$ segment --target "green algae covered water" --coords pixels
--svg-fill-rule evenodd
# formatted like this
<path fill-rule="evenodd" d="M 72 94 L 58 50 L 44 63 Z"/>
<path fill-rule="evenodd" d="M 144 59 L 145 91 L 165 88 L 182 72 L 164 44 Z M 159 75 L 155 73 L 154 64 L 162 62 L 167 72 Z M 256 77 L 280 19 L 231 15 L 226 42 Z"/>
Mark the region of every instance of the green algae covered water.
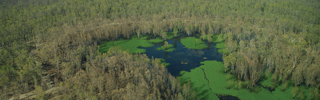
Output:
<path fill-rule="evenodd" d="M 168 72 L 174 76 L 180 76 L 180 71 L 190 71 L 190 70 L 200 66 L 200 62 L 207 60 L 214 60 L 223 62 L 222 61 L 222 54 L 218 53 L 218 49 L 216 48 L 214 43 L 198 39 L 200 37 L 195 35 L 190 37 L 186 35 L 181 35 L 174 37 L 173 38 L 171 34 L 169 34 L 170 39 L 168 39 L 165 41 L 163 40 L 159 37 L 154 36 L 150 36 L 150 35 L 137 38 L 137 36 L 134 36 L 130 39 L 120 39 L 116 41 L 104 42 L 100 45 L 100 51 L 103 52 L 107 52 L 108 49 L 113 46 L 120 46 L 123 50 L 128 50 L 132 53 L 144 53 L 151 59 L 152 57 L 157 58 L 161 58 L 168 64 L 167 66 Z M 165 49 L 164 45 L 166 41 L 168 45 Z M 194 42 L 196 38 L 198 42 Z"/>
<path fill-rule="evenodd" d="M 112 42 L 103 42 L 100 46 L 100 52 L 107 52 L 108 49 L 113 46 L 120 46 L 123 50 L 128 50 L 132 53 L 144 53 L 150 58 L 161 58 L 164 63 L 167 67 L 169 73 L 176 77 L 180 77 L 183 82 L 190 80 L 193 88 L 196 92 L 196 95 L 205 100 L 274 100 L 296 100 L 292 96 L 291 91 L 293 87 L 289 87 L 285 90 L 281 92 L 281 86 L 276 87 L 273 91 L 270 91 L 264 87 L 269 85 L 271 77 L 261 81 L 254 91 L 246 89 L 243 86 L 249 82 L 240 82 L 232 75 L 228 77 L 228 74 L 224 72 L 224 66 L 222 58 L 222 53 L 225 46 L 222 40 L 218 40 L 214 37 L 218 36 L 212 36 L 214 42 L 210 42 L 199 39 L 199 35 L 196 34 L 191 36 L 184 34 L 178 36 L 174 36 L 170 33 L 165 41 L 160 37 L 149 35 L 140 37 L 134 36 L 129 39 L 120 39 L 116 41 Z M 307 89 L 301 89 L 305 94 L 307 99 Z"/>

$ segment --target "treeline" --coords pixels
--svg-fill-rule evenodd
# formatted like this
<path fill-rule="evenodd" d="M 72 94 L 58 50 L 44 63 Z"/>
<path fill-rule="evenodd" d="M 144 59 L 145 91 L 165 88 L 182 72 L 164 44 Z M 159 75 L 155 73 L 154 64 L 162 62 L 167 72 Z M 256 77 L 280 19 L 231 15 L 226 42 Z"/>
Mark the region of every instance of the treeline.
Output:
<path fill-rule="evenodd" d="M 47 3 L 31 3 L 27 5 L 18 4 L 14 5 L 9 5 L 1 4 L 0 27 L 0 51 L 1 81 L 0 86 L 2 93 L 1 98 L 7 98 L 11 96 L 26 93 L 35 89 L 35 87 L 41 85 L 45 91 L 48 87 L 44 81 L 42 72 L 49 72 L 49 75 L 56 75 L 55 86 L 63 81 L 64 90 L 64 98 L 85 98 L 89 97 L 104 98 L 112 98 L 112 96 L 107 97 L 99 96 L 98 87 L 93 86 L 97 91 L 91 93 L 95 95 L 80 96 L 81 93 L 71 92 L 79 89 L 77 88 L 72 90 L 70 86 L 76 86 L 80 84 L 72 82 L 78 77 L 85 77 L 82 79 L 87 79 L 91 82 L 93 78 L 85 78 L 90 76 L 90 72 L 84 68 L 90 64 L 86 47 L 93 44 L 98 44 L 103 40 L 114 40 L 121 36 L 128 38 L 134 33 L 139 35 L 148 34 L 156 34 L 160 35 L 164 31 L 172 31 L 173 29 L 190 34 L 198 31 L 204 35 L 209 34 L 224 34 L 227 44 L 224 59 L 226 70 L 230 69 L 233 74 L 237 76 L 239 80 L 246 81 L 251 80 L 250 86 L 254 86 L 260 80 L 262 73 L 266 68 L 268 73 L 273 74 L 274 80 L 278 84 L 287 80 L 293 80 L 296 85 L 302 84 L 319 87 L 319 56 L 320 24 L 319 1 L 315 0 L 262 0 L 258 1 L 246 0 L 191 0 L 187 1 L 183 0 L 166 0 L 158 1 L 142 0 L 138 1 L 134 0 L 64 0 Z M 121 85 L 123 89 L 131 89 L 134 87 L 130 82 L 126 82 L 132 85 Z M 168 98 L 164 95 L 163 90 L 157 87 L 161 93 L 160 99 Z M 112 55 L 107 57 L 119 57 L 121 56 Z M 81 83 L 81 84 L 92 85 L 92 83 Z M 171 93 L 174 98 L 179 97 L 174 94 Z M 98 65 L 104 63 L 97 61 Z M 158 75 L 165 77 L 163 73 Z M 86 88 L 82 90 L 90 90 L 90 88 Z M 100 91 L 106 91 L 105 87 Z M 163 84 L 169 87 L 170 84 Z M 171 98 L 171 94 L 166 96 Z M 160 83 L 164 81 L 155 81 Z M 148 92 L 151 94 L 157 92 Z M 84 71 L 80 71 L 82 67 Z"/>
<path fill-rule="evenodd" d="M 299 33 L 306 30 L 309 33 L 315 33 L 319 32 L 319 21 L 320 21 L 317 2 L 316 0 L 304 1 L 295 1 L 297 0 L 286 1 L 276 0 L 268 2 L 263 0 L 259 1 L 235 1 L 226 0 L 222 1 L 216 0 L 201 0 L 181 1 L 177 0 L 157 1 L 143 0 L 139 1 L 131 0 L 122 1 L 116 0 L 68 0 L 47 4 L 46 3 L 40 4 L 31 4 L 26 7 L 20 4 L 8 8 L 7 5 L 1 5 L 1 16 L 2 28 L 1 45 L 9 44 L 15 41 L 31 41 L 36 34 L 43 34 L 47 32 L 50 27 L 60 27 L 67 23 L 69 25 L 77 25 L 80 21 L 84 24 L 88 24 L 94 19 L 101 18 L 105 20 L 107 19 L 111 22 L 122 22 L 135 21 L 140 22 L 153 20 L 156 22 L 161 21 L 164 19 L 169 19 L 184 18 L 179 21 L 185 21 L 192 20 L 197 22 L 197 25 L 193 24 L 183 24 L 184 27 L 194 28 L 198 28 L 200 24 L 198 22 L 208 22 L 204 25 L 201 25 L 199 29 L 208 33 L 212 33 L 210 27 L 221 29 L 227 26 L 226 30 L 231 29 L 235 33 L 240 33 L 242 30 L 246 32 L 252 30 L 256 32 L 261 28 L 265 29 L 269 26 L 278 30 L 285 32 L 291 29 L 295 33 Z M 312 41 L 319 41 L 319 36 L 312 34 L 309 37 Z M 149 27 L 162 28 L 166 28 L 154 25 Z M 7 33 L 18 34 L 12 36 Z M 182 25 L 178 27 L 182 30 Z M 167 23 L 171 23 L 175 21 L 170 21 Z M 216 21 L 216 23 L 212 23 L 212 21 Z"/>
<path fill-rule="evenodd" d="M 179 100 L 183 100 L 183 98 L 190 98 L 197 99 L 195 93 L 191 91 L 190 83 L 184 84 L 184 87 L 181 87 L 180 80 L 176 80 L 173 76 L 169 75 L 164 65 L 162 65 L 160 59 L 150 59 L 144 54 L 134 54 L 136 55 L 129 54 L 129 51 L 122 51 L 121 48 L 111 48 L 109 52 L 102 54 L 98 53 L 96 47 L 83 47 L 88 48 L 89 52 L 86 58 L 86 63 L 83 63 L 81 67 L 77 69 L 78 68 L 69 67 L 71 63 L 64 63 L 65 66 L 60 66 L 65 69 L 61 76 L 65 81 L 58 84 L 66 89 L 59 93 L 54 99 L 83 99 L 116 100 L 116 99 L 127 100 L 145 99 L 158 100 L 164 99 Z M 45 98 L 45 95 L 39 95 L 39 97 Z"/>

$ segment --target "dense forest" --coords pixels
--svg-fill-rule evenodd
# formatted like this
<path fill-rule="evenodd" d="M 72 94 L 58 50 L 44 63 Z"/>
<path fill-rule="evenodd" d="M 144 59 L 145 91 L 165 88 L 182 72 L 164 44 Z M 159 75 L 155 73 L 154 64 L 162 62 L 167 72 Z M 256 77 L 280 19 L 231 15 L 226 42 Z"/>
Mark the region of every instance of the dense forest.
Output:
<path fill-rule="evenodd" d="M 304 85 L 310 87 L 312 99 L 320 99 L 319 89 L 320 81 L 320 0 L 314 0 L 20 0 L 1 0 L 0 7 L 0 81 L 1 99 L 30 99 L 34 98 L 41 99 L 127 99 L 169 99 L 173 100 L 180 99 L 202 99 L 196 97 L 189 83 L 180 83 L 179 79 L 168 74 L 167 69 L 161 64 L 159 59 L 149 59 L 143 54 L 131 54 L 118 48 L 114 48 L 107 53 L 100 53 L 97 45 L 104 41 L 113 41 L 121 37 L 130 38 L 133 33 L 138 35 L 153 34 L 167 38 L 162 32 L 177 31 L 189 34 L 199 33 L 211 40 L 211 34 L 220 34 L 217 40 L 224 40 L 226 44 L 223 57 L 226 72 L 235 75 L 239 81 L 249 81 L 247 88 L 255 87 L 261 79 L 270 75 L 272 76 L 273 87 L 293 81 L 295 86 Z"/>

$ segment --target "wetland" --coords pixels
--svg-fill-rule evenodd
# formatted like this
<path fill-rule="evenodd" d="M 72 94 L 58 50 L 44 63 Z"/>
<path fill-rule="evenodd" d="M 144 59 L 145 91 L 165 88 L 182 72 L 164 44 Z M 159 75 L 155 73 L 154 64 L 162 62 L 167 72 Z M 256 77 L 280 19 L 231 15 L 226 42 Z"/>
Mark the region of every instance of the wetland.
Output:
<path fill-rule="evenodd" d="M 271 100 L 320 100 L 320 11 L 320 0 L 186 0 L 2 0 L 0 6 L 0 82 L 1 100 L 29 99 L 52 100 L 168 100 Z"/>
<path fill-rule="evenodd" d="M 203 99 L 210 100 L 261 100 L 280 99 L 291 100 L 292 96 L 289 90 L 281 91 L 280 87 L 274 89 L 270 89 L 270 78 L 268 78 L 259 82 L 259 85 L 253 88 L 244 88 L 250 81 L 242 81 L 237 79 L 236 77 L 225 72 L 223 60 L 223 54 L 225 47 L 223 40 L 217 40 L 218 35 L 212 35 L 211 37 L 213 41 L 202 40 L 200 34 L 187 35 L 182 33 L 176 36 L 172 36 L 172 32 L 168 32 L 167 34 L 172 38 L 164 39 L 159 36 L 151 35 L 142 36 L 138 38 L 137 36 L 132 36 L 131 38 L 127 39 L 120 38 L 119 40 L 106 42 L 102 42 L 100 49 L 101 52 L 107 52 L 106 48 L 107 49 L 113 46 L 120 46 L 124 50 L 128 50 L 132 53 L 143 53 L 147 55 L 149 59 L 160 58 L 162 62 L 166 67 L 170 74 L 181 79 L 182 83 L 186 83 L 190 81 L 192 86 L 196 93 L 196 95 Z"/>

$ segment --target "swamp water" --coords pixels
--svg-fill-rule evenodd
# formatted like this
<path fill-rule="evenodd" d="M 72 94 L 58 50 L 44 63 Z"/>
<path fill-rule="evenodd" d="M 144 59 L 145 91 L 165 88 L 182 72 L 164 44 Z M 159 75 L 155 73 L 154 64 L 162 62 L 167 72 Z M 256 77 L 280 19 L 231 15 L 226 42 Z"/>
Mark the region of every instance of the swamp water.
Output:
<path fill-rule="evenodd" d="M 228 73 L 224 73 L 224 66 L 221 52 L 223 52 L 224 44 L 220 41 L 214 40 L 216 36 L 212 36 L 212 40 L 218 42 L 218 43 L 203 41 L 199 38 L 199 33 L 191 36 L 184 34 L 174 37 L 173 34 L 169 34 L 165 42 L 159 37 L 149 35 L 140 37 L 139 40 L 136 35 L 128 39 L 120 39 L 113 42 L 103 42 L 100 46 L 100 52 L 107 52 L 108 49 L 113 46 L 120 46 L 124 50 L 128 50 L 132 53 L 145 53 L 150 59 L 155 58 L 161 58 L 165 63 L 163 64 L 167 65 L 168 72 L 174 76 L 179 76 L 183 82 L 190 80 L 193 88 L 196 92 L 197 96 L 206 100 L 270 100 L 274 99 L 281 100 L 292 100 L 292 96 L 290 92 L 292 87 L 289 87 L 286 91 L 281 91 L 279 86 L 272 92 L 262 87 L 256 87 L 260 91 L 256 93 L 242 88 L 238 89 L 238 85 L 234 76 L 228 79 L 226 77 Z M 225 88 L 231 84 L 231 88 L 229 89 Z"/>
<path fill-rule="evenodd" d="M 215 60 L 223 62 L 222 61 L 222 54 L 218 53 L 218 49 L 213 46 L 216 46 L 212 43 L 208 43 L 206 40 L 204 44 L 208 45 L 207 48 L 201 49 L 190 49 L 186 47 L 182 44 L 180 39 L 182 38 L 186 38 L 186 36 L 180 36 L 175 38 L 169 39 L 167 40 L 168 44 L 172 44 L 174 49 L 172 52 L 167 52 L 163 50 L 157 50 L 157 48 L 159 48 L 164 45 L 164 42 L 158 43 L 154 43 L 154 47 L 139 47 L 142 49 L 146 49 L 146 50 L 145 54 L 151 59 L 152 57 L 157 58 L 163 58 L 166 63 L 170 63 L 167 67 L 169 73 L 174 76 L 180 76 L 180 71 L 187 71 L 189 72 L 190 70 L 200 66 L 200 62 L 207 60 Z M 150 39 L 155 39 L 155 37 L 151 37 Z"/>

